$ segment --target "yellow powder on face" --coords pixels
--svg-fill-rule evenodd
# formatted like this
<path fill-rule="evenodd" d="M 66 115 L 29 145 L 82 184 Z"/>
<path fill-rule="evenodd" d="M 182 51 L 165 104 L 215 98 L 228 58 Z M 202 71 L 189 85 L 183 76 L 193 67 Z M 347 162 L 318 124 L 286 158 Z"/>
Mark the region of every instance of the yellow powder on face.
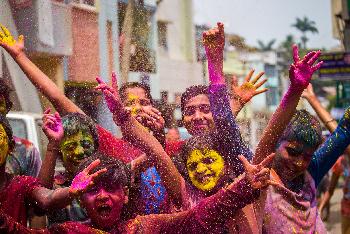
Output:
<path fill-rule="evenodd" d="M 219 180 L 222 175 L 224 167 L 224 160 L 222 156 L 216 151 L 210 149 L 201 151 L 196 149 L 191 152 L 188 158 L 187 162 L 187 166 L 188 172 L 190 179 L 194 186 L 203 191 L 208 191 L 214 188 L 217 184 Z M 205 176 L 204 180 L 199 178 Z"/>
<path fill-rule="evenodd" d="M 4 128 L 3 125 L 0 124 L 0 166 L 2 166 L 6 161 L 7 156 L 9 152 L 9 146 L 8 137 Z"/>

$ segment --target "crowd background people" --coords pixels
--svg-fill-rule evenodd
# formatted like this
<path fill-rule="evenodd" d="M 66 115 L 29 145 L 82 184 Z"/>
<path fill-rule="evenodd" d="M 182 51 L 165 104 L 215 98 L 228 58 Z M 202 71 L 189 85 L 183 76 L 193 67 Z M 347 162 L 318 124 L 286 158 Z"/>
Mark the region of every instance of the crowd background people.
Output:
<path fill-rule="evenodd" d="M 43 131 L 49 140 L 43 162 L 34 146 L 28 141 L 15 138 L 5 115 L 11 108 L 8 85 L 1 83 L 0 149 L 0 232 L 23 233 L 36 231 L 46 233 L 90 233 L 103 232 L 120 233 L 324 233 L 328 233 L 320 215 L 328 203 L 341 173 L 347 173 L 347 157 L 350 141 L 350 108 L 346 109 L 338 124 L 322 106 L 313 92 L 310 82 L 312 75 L 322 66 L 322 61 L 318 61 L 321 51 L 311 51 L 303 57 L 299 56 L 298 46 L 293 45 L 293 61 L 289 70 L 289 87 L 269 121 L 255 150 L 243 141 L 236 117 L 246 103 L 256 96 L 269 90 L 262 87 L 267 80 L 263 71 L 254 76 L 254 69 L 248 73 L 242 85 L 233 84 L 230 92 L 223 74 L 223 54 L 225 43 L 224 24 L 218 23 L 216 27 L 203 33 L 203 42 L 208 60 L 209 85 L 195 85 L 187 88 L 181 97 L 182 122 L 191 136 L 188 140 L 180 140 L 178 130 L 170 127 L 166 135 L 164 118 L 154 104 L 149 87 L 137 82 L 126 83 L 118 87 L 117 74 L 112 72 L 110 85 L 97 76 L 95 91 L 101 92 L 116 125 L 120 127 L 122 138 L 117 137 L 95 122 L 65 95 L 26 55 L 22 35 L 16 41 L 4 26 L 0 35 L 0 46 L 6 50 L 26 75 L 28 79 L 51 103 L 55 109 L 54 114 L 49 107 L 43 114 Z M 323 141 L 320 121 L 305 110 L 296 110 L 301 96 L 308 101 L 331 134 Z M 348 233 L 348 191 L 346 182 L 342 204 L 342 223 L 343 233 Z M 35 215 L 48 217 L 48 222 L 39 230 L 27 225 L 28 215 L 31 211 Z M 316 188 L 331 168 L 333 172 L 329 188 L 318 201 Z M 64 173 L 55 174 L 57 160 L 62 160 Z"/>

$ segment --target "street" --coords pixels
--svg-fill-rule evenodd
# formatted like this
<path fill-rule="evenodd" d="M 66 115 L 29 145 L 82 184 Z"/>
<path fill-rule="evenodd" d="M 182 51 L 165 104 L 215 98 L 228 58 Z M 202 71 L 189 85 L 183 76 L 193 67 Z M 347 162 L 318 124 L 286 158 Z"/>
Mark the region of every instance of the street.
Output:
<path fill-rule="evenodd" d="M 337 188 L 335 191 L 333 196 L 331 200 L 331 208 L 329 218 L 327 223 L 326 224 L 327 229 L 329 232 L 330 233 L 335 233 L 333 234 L 341 233 L 341 223 L 340 206 L 340 202 L 343 195 L 342 189 L 341 188 Z"/>

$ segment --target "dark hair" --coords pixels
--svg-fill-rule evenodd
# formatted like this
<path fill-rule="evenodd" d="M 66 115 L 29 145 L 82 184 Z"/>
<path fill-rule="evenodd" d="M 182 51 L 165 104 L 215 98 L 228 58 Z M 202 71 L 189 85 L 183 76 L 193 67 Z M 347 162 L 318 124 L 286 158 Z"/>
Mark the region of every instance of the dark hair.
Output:
<path fill-rule="evenodd" d="M 12 90 L 7 82 L 2 78 L 0 78 L 0 95 L 4 97 L 5 100 L 7 113 L 10 111 L 13 105 L 12 101 L 10 99 L 10 93 Z"/>
<path fill-rule="evenodd" d="M 126 100 L 127 96 L 126 91 L 126 89 L 131 88 L 142 88 L 145 92 L 147 98 L 150 99 L 150 100 L 153 105 L 153 101 L 150 90 L 150 87 L 144 84 L 137 82 L 129 82 L 122 84 L 120 88 L 119 89 L 119 94 L 122 101 Z"/>
<path fill-rule="evenodd" d="M 217 138 L 213 137 L 215 135 L 213 134 L 204 134 L 200 135 L 194 136 L 187 140 L 182 148 L 181 152 L 172 158 L 175 165 L 182 176 L 188 181 L 190 181 L 188 173 L 186 163 L 187 165 L 187 160 L 191 152 L 196 149 L 200 150 L 209 149 L 213 149 L 217 151 L 218 147 L 218 145 Z"/>
<path fill-rule="evenodd" d="M 0 114 L 0 125 L 2 125 L 7 135 L 9 144 L 9 149 L 12 150 L 15 146 L 15 142 L 13 138 L 13 134 L 11 126 L 8 120 L 5 115 Z"/>
<path fill-rule="evenodd" d="M 98 159 L 100 160 L 100 164 L 89 173 L 93 173 L 106 167 L 107 171 L 103 173 L 94 180 L 95 185 L 101 183 L 106 186 L 115 185 L 120 185 L 123 187 L 129 187 L 130 183 L 130 177 L 131 173 L 128 167 L 121 161 L 111 156 L 106 155 L 99 152 L 94 152 L 92 156 L 88 158 L 79 165 L 78 172 L 82 171 L 95 160 Z"/>
<path fill-rule="evenodd" d="M 97 131 L 96 126 L 92 119 L 89 117 L 85 115 L 78 113 L 70 113 L 62 117 L 62 122 L 64 130 L 64 137 L 72 135 L 77 133 L 80 131 L 86 132 L 91 134 L 93 138 L 94 142 L 94 146 L 95 150 L 97 150 L 99 145 L 99 140 Z"/>
<path fill-rule="evenodd" d="M 322 142 L 322 135 L 321 126 L 318 120 L 308 112 L 305 110 L 297 110 L 292 119 L 286 128 L 283 134 L 279 139 L 279 143 L 284 140 L 289 141 L 297 141 L 302 143 L 309 147 L 313 148 L 317 148 Z"/>
<path fill-rule="evenodd" d="M 183 114 L 185 106 L 190 99 L 194 97 L 202 94 L 207 95 L 209 91 L 208 86 L 202 85 L 193 85 L 195 86 L 191 86 L 188 88 L 186 90 L 181 96 L 181 110 Z"/>

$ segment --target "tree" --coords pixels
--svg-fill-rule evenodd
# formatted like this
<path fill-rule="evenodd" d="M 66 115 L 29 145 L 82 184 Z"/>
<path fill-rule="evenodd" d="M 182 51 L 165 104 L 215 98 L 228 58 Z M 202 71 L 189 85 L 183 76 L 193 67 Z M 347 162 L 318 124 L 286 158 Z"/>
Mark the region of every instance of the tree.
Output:
<path fill-rule="evenodd" d="M 265 44 L 263 41 L 259 40 L 256 42 L 258 42 L 259 50 L 264 51 L 270 51 L 274 49 L 272 48 L 274 44 L 276 41 L 276 39 L 273 39 L 271 40 Z"/>
<path fill-rule="evenodd" d="M 316 33 L 318 33 L 318 29 L 316 28 L 316 24 L 314 21 L 310 20 L 309 20 L 305 15 L 303 19 L 301 19 L 297 17 L 296 19 L 296 23 L 292 24 L 292 27 L 294 27 L 302 33 L 301 40 L 303 48 L 304 49 L 306 49 L 306 44 L 309 39 L 308 38 L 306 35 L 307 32 Z"/>

